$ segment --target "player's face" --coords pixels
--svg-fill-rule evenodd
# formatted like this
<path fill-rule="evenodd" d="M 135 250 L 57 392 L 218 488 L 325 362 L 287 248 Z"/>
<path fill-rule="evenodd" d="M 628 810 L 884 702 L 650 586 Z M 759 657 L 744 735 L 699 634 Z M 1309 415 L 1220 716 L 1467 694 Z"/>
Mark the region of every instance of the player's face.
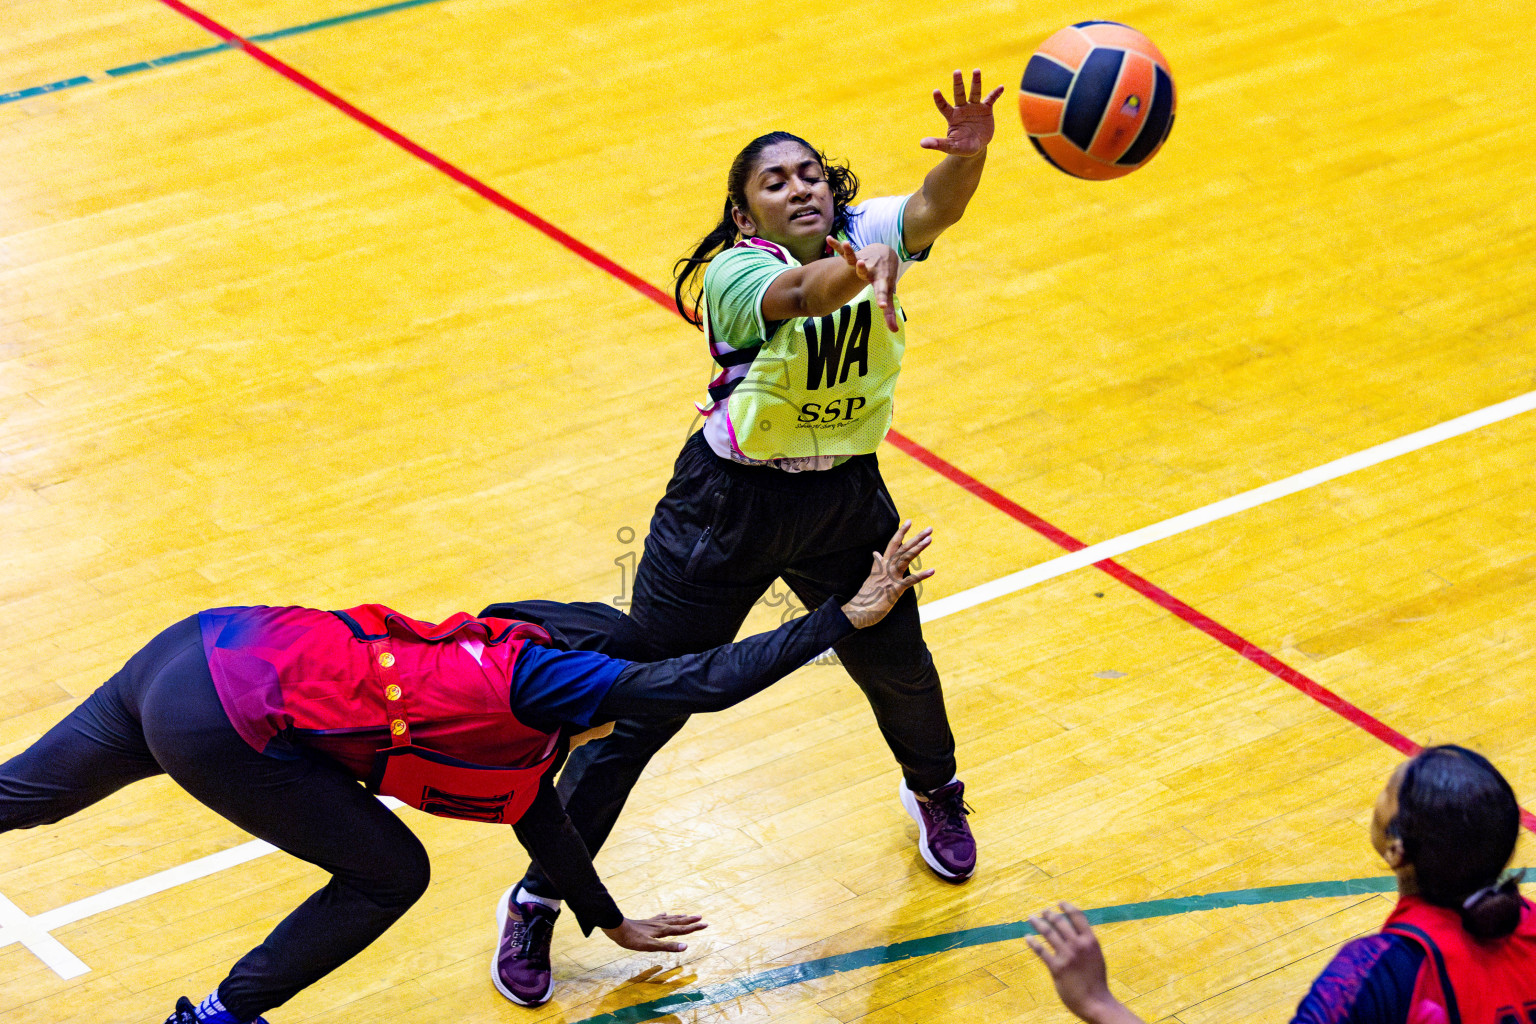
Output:
<path fill-rule="evenodd" d="M 744 234 L 775 242 L 788 248 L 804 263 L 801 250 L 820 256 L 825 236 L 832 230 L 833 198 L 822 166 L 816 155 L 800 144 L 786 141 L 773 144 L 762 151 L 746 183 L 748 210 L 736 212 L 737 224 Z"/>

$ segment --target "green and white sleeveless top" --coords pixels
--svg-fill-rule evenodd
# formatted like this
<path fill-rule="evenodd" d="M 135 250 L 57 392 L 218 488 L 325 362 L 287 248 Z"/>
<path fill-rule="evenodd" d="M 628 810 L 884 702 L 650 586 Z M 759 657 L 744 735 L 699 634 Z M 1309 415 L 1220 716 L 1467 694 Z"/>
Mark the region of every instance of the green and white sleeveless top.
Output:
<path fill-rule="evenodd" d="M 703 317 L 710 352 L 721 371 L 709 386 L 709 403 L 697 407 L 706 417 L 704 434 L 715 454 L 743 463 L 772 465 L 790 472 L 830 468 L 847 457 L 874 451 L 890 427 L 893 395 L 905 346 L 904 315 L 897 300 L 899 331 L 890 332 L 868 286 L 844 307 L 828 316 L 764 322 L 761 299 L 774 279 L 799 263 L 786 249 L 766 240 L 749 237 L 715 257 L 706 269 L 703 285 Z M 909 195 L 870 199 L 849 210 L 848 227 L 842 234 L 856 249 L 879 242 L 892 246 L 901 258 L 900 274 L 929 253 L 907 254 L 902 241 L 902 217 Z"/>

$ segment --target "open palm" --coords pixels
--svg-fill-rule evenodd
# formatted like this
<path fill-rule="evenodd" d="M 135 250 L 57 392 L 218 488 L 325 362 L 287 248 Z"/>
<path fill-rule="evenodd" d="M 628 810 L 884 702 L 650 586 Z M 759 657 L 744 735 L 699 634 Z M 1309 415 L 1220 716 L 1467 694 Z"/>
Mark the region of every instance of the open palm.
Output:
<path fill-rule="evenodd" d="M 947 122 L 947 135 L 943 138 L 926 137 L 920 142 L 923 148 L 939 150 L 947 154 L 964 157 L 973 156 L 981 152 L 992 139 L 995 128 L 993 106 L 1005 89 L 1000 85 L 983 99 L 981 92 L 981 70 L 973 70 L 968 96 L 965 88 L 962 72 L 958 69 L 953 72 L 953 105 L 946 100 L 941 90 L 936 89 L 933 94 L 936 106 Z"/>

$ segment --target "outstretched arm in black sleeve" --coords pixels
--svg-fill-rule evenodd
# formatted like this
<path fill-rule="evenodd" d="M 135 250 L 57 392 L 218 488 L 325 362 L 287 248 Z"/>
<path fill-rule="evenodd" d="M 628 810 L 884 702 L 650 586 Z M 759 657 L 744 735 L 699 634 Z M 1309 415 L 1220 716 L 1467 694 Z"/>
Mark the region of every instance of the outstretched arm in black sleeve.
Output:
<path fill-rule="evenodd" d="M 546 776 L 533 802 L 513 829 L 528 853 L 538 861 L 549 878 L 559 886 L 585 935 L 600 926 L 611 940 L 625 948 L 640 951 L 683 951 L 687 946 L 670 938 L 700 930 L 706 926 L 697 915 L 662 914 L 642 921 L 625 918 L 597 874 L 590 855 Z"/>
<path fill-rule="evenodd" d="M 621 672 L 591 719 L 596 722 L 617 718 L 679 715 L 724 710 L 766 688 L 856 631 L 879 622 L 906 591 L 932 575 L 932 570 L 907 576 L 907 567 L 931 542 L 931 529 L 925 529 L 910 541 L 905 540 L 911 521 L 903 523 L 882 554 L 874 552 L 872 572 L 856 595 L 842 606 L 830 599 L 810 615 L 795 619 L 775 630 L 698 653 L 657 662 L 632 664 Z"/>
<path fill-rule="evenodd" d="M 811 614 L 763 634 L 697 654 L 651 663 L 627 663 L 589 652 L 558 652 L 519 677 L 512 696 L 514 712 L 531 725 L 548 716 L 563 718 L 568 729 L 625 717 L 685 714 L 723 710 L 766 688 L 857 630 L 879 622 L 906 591 L 933 574 L 931 570 L 907 576 L 908 565 L 930 544 L 931 530 L 925 529 L 908 542 L 908 521 L 893 536 L 884 553 L 874 553 L 871 573 L 856 595 L 841 606 L 830 600 Z M 671 938 L 706 927 L 697 916 L 664 914 L 645 920 L 625 919 L 598 876 L 589 853 L 546 775 L 533 802 L 514 827 L 519 839 L 572 908 L 585 934 L 600 926 L 616 944 L 635 950 L 681 951 L 685 946 Z M 623 665 L 593 710 L 594 681 Z"/>

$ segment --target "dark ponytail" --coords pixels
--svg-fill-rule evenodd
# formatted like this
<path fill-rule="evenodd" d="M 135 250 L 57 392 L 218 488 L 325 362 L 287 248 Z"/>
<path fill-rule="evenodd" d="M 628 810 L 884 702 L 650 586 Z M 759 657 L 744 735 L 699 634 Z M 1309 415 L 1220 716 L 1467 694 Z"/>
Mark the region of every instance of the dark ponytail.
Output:
<path fill-rule="evenodd" d="M 1478 940 L 1488 940 L 1511 934 L 1519 923 L 1523 906 L 1517 876 L 1500 883 L 1499 878 L 1514 851 L 1519 829 L 1519 807 L 1511 786 L 1486 758 L 1464 747 L 1445 745 L 1425 749 L 1408 763 L 1399 785 L 1397 814 L 1387 826 L 1387 834 L 1401 839 L 1407 861 L 1413 864 L 1420 894 L 1427 902 L 1459 911 L 1464 928 Z"/>
<path fill-rule="evenodd" d="M 729 196 L 725 200 L 723 218 L 697 245 L 691 255 L 680 258 L 674 266 L 674 301 L 678 312 L 689 322 L 702 330 L 702 316 L 698 310 L 702 300 L 702 277 L 704 268 L 713 257 L 736 243 L 738 233 L 732 214 L 735 204 Z"/>
<path fill-rule="evenodd" d="M 747 210 L 746 184 L 762 151 L 772 145 L 782 142 L 798 143 L 815 156 L 821 164 L 833 197 L 833 221 L 831 233 L 835 234 L 847 228 L 849 208 L 857 193 L 859 182 L 848 166 L 831 163 L 825 155 L 800 137 L 787 132 L 775 131 L 755 138 L 735 157 L 728 172 L 727 193 L 722 218 L 697 245 L 691 255 L 680 258 L 674 266 L 674 299 L 676 307 L 683 318 L 702 329 L 701 305 L 703 272 L 713 257 L 735 244 L 740 236 L 733 217 L 733 209 Z"/>
<path fill-rule="evenodd" d="M 1522 913 L 1523 903 L 1518 886 L 1524 875 L 1523 870 L 1505 880 L 1502 884 L 1484 887 L 1467 898 L 1459 909 L 1463 927 L 1476 938 L 1484 941 L 1509 935 L 1518 927 Z"/>

